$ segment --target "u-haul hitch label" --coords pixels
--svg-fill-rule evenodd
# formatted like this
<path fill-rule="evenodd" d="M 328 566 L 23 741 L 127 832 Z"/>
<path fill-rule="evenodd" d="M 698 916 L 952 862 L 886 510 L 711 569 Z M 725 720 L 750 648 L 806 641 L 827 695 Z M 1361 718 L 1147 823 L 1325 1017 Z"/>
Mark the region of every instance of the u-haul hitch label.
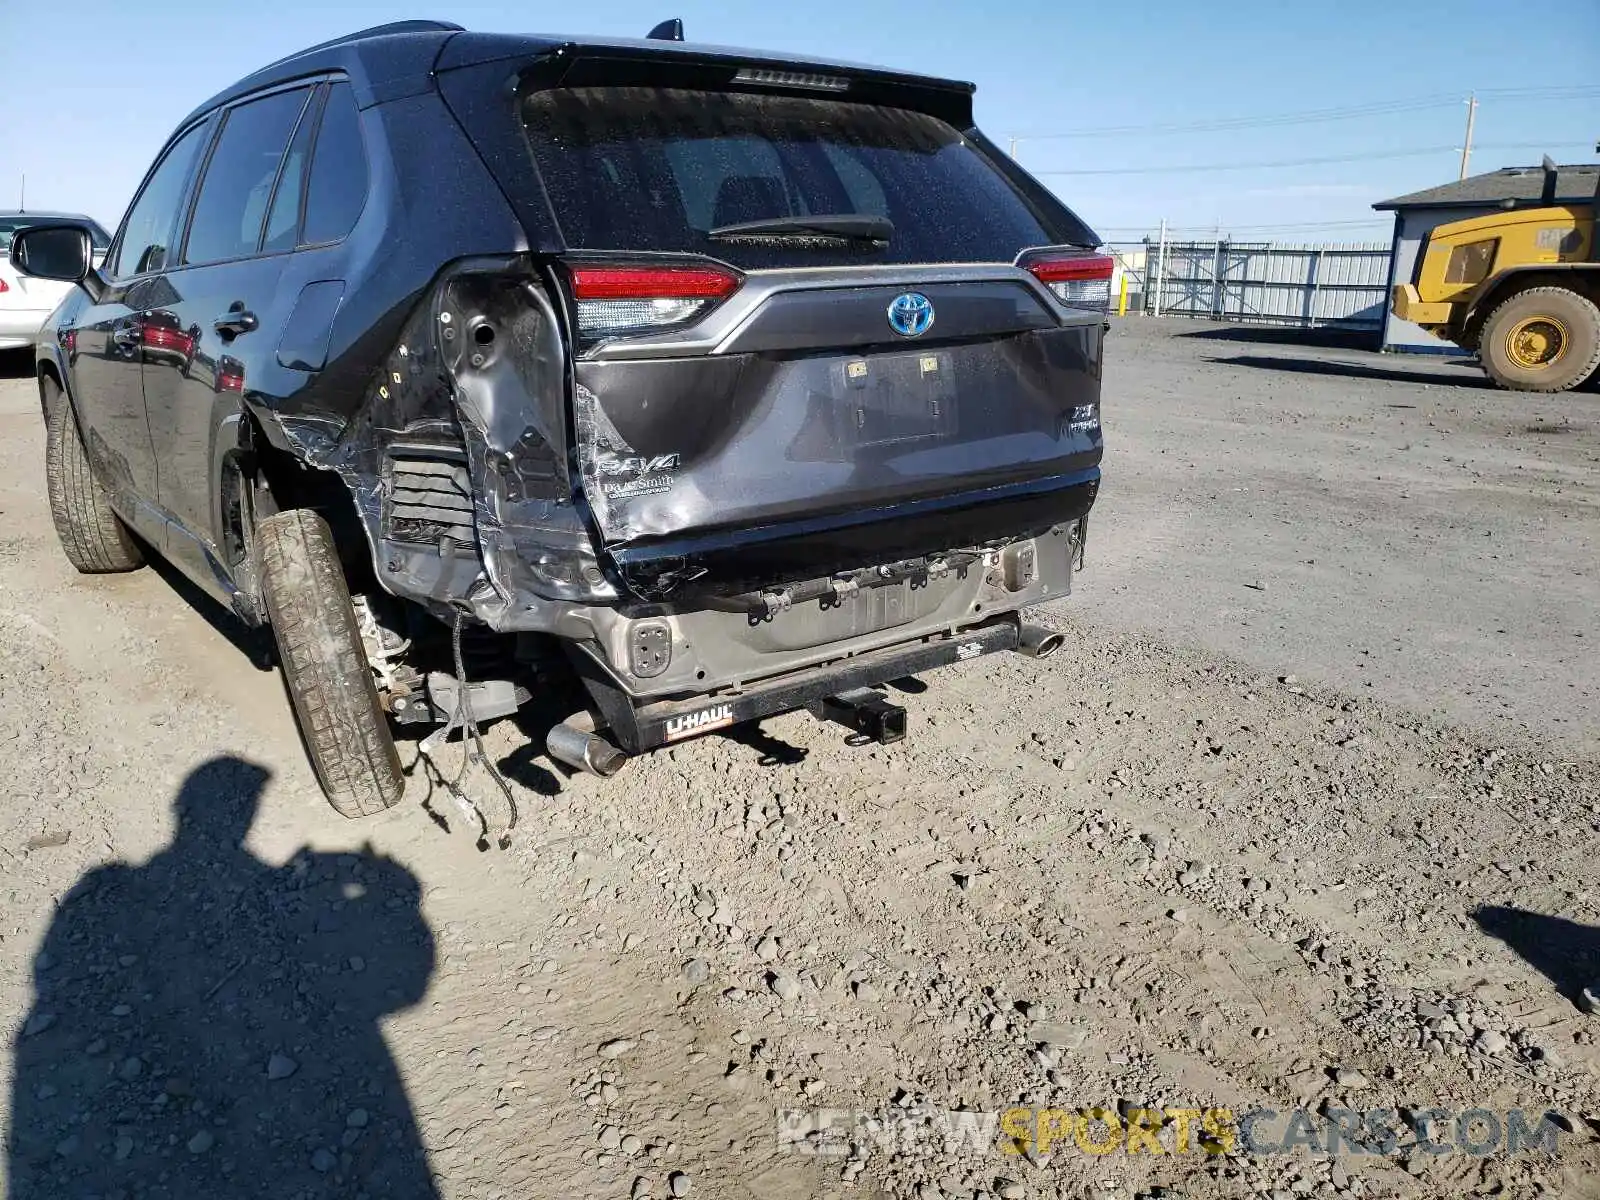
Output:
<path fill-rule="evenodd" d="M 724 703 L 669 719 L 665 725 L 665 740 L 669 742 L 714 729 L 734 724 L 733 705 Z"/>

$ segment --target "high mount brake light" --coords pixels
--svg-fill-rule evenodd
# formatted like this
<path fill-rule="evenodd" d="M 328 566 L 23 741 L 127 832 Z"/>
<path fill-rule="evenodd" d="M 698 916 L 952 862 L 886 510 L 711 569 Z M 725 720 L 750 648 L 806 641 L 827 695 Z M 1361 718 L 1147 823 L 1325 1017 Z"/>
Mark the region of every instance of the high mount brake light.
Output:
<path fill-rule="evenodd" d="M 570 269 L 579 333 L 590 338 L 664 330 L 697 319 L 739 288 L 743 278 L 731 269 L 708 263 L 689 265 L 628 264 L 624 265 L 575 264 Z"/>
<path fill-rule="evenodd" d="M 1089 253 L 1046 253 L 1024 262 L 1023 267 L 1049 287 L 1052 293 L 1065 305 L 1101 312 L 1109 312 L 1112 280 L 1116 262 L 1111 256 Z"/>
<path fill-rule="evenodd" d="M 850 79 L 842 77 L 811 73 L 802 73 L 747 67 L 739 70 L 734 77 L 736 83 L 812 90 L 828 92 L 844 92 L 850 90 Z"/>

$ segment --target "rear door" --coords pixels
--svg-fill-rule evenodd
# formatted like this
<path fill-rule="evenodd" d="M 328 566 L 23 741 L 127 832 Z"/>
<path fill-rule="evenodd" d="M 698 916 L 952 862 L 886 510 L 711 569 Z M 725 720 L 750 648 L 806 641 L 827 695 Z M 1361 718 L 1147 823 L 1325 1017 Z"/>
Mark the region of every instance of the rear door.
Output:
<path fill-rule="evenodd" d="M 621 559 L 674 558 L 735 539 L 816 538 L 817 529 L 878 525 L 883 535 L 838 539 L 841 561 L 811 565 L 837 570 L 891 550 L 910 550 L 907 522 L 922 521 L 924 541 L 940 536 L 939 510 L 995 505 L 992 527 L 968 521 L 961 536 L 1016 534 L 1015 495 L 1090 486 L 1099 474 L 1099 355 L 1109 272 L 1086 292 L 1023 270 L 1029 250 L 1072 242 L 1055 259 L 1089 258 L 1096 238 L 1064 209 L 1047 212 L 1029 200 L 972 139 L 931 115 L 838 98 L 735 90 L 583 87 L 537 90 L 524 97 L 522 113 L 537 167 L 567 249 L 561 269 L 573 315 L 575 362 L 574 424 L 580 488 L 608 549 Z"/>

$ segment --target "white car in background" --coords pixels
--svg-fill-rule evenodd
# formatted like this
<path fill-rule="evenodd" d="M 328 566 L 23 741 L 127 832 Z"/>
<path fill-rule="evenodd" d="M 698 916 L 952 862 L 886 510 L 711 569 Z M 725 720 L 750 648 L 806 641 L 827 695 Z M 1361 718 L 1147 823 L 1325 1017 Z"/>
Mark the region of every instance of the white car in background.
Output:
<path fill-rule="evenodd" d="M 0 350 L 32 347 L 43 324 L 74 285 L 20 275 L 10 265 L 8 259 L 11 242 L 16 232 L 27 227 L 64 220 L 84 223 L 90 228 L 94 265 L 100 266 L 111 238 L 98 223 L 82 215 L 51 212 L 11 212 L 0 212 Z"/>

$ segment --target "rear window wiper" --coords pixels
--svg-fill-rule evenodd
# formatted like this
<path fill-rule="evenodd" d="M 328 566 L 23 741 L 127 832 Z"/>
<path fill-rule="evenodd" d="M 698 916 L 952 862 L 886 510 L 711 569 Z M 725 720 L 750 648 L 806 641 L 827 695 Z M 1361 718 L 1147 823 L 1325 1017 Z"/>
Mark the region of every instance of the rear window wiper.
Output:
<path fill-rule="evenodd" d="M 894 232 L 893 222 L 884 217 L 868 214 L 814 214 L 816 215 L 776 217 L 721 226 L 710 230 L 706 236 L 713 239 L 735 239 L 743 237 L 795 237 L 818 236 L 843 240 L 856 240 L 888 243 Z"/>

